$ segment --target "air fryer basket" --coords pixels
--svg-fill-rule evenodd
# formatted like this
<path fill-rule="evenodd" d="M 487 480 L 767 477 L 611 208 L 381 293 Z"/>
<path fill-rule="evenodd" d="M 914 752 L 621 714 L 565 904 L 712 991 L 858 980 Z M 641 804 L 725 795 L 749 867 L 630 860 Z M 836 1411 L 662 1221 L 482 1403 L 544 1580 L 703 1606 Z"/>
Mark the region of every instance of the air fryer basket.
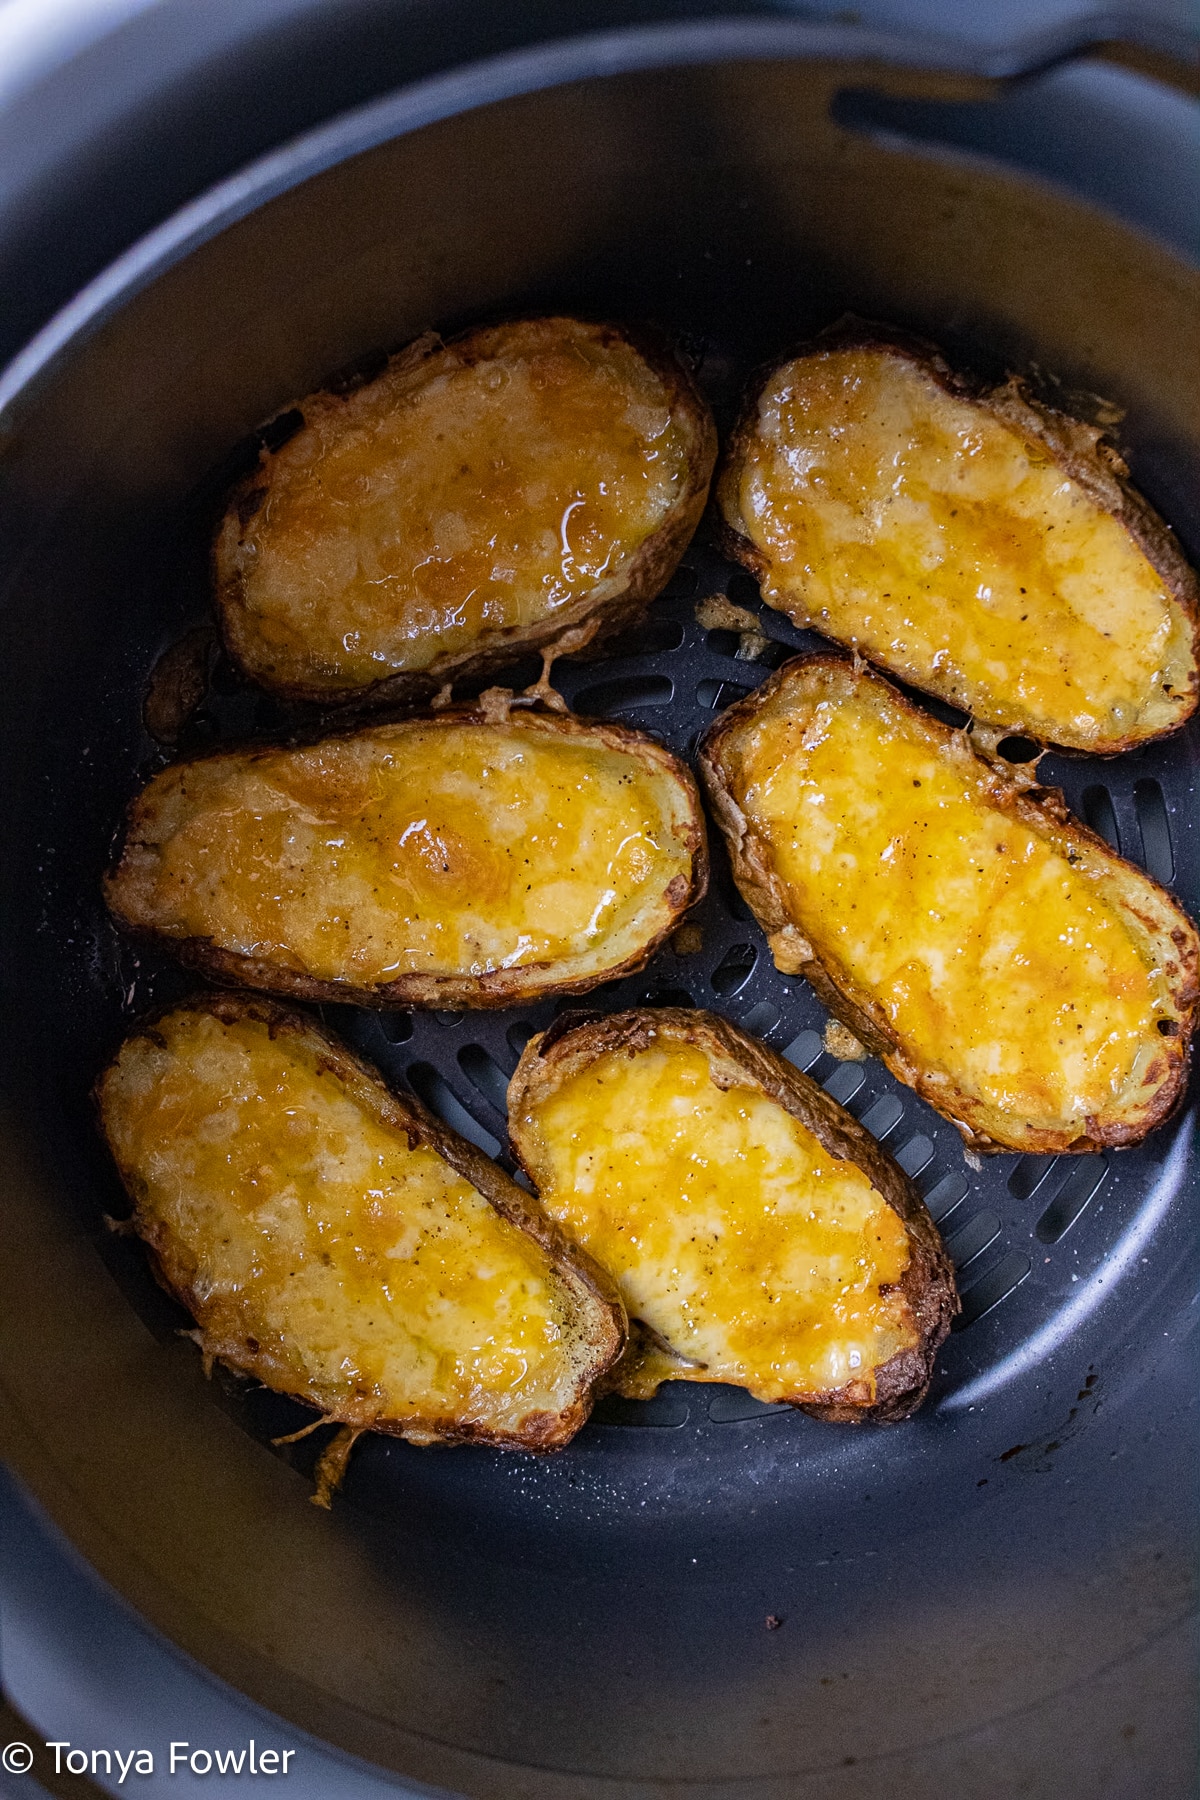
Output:
<path fill-rule="evenodd" d="M 315 1444 L 267 1447 L 305 1416 L 281 1398 L 203 1374 L 136 1250 L 102 1229 L 122 1201 L 88 1118 L 87 1087 L 128 1018 L 189 986 L 180 973 L 117 942 L 96 889 L 124 798 L 162 759 L 139 717 L 156 656 L 206 615 L 204 545 L 217 494 L 263 421 L 336 370 L 424 330 L 537 307 L 657 321 L 676 334 L 724 421 L 754 363 L 849 310 L 919 330 L 985 375 L 1019 367 L 1077 408 L 1115 402 L 1135 477 L 1197 556 L 1200 546 L 1200 390 L 1196 277 L 1165 249 L 1043 185 L 844 130 L 829 104 L 873 72 L 833 61 L 760 61 L 614 76 L 501 102 L 365 148 L 247 212 L 151 279 L 148 273 L 13 406 L 4 507 L 6 699 L 5 1160 L 9 1173 L 1 1335 L 5 1451 L 81 1549 L 127 1598 L 204 1665 L 312 1731 L 413 1777 L 479 1796 L 860 1795 L 1008 1792 L 1007 1744 L 1047 1696 L 1099 1689 L 1175 1631 L 1188 1608 L 1193 1400 L 1184 1343 L 1196 1274 L 1194 1105 L 1138 1149 L 1099 1157 L 965 1161 L 956 1133 L 874 1062 L 838 1064 L 822 1047 L 823 1012 L 803 982 L 777 973 L 717 847 L 699 953 L 661 952 L 646 970 L 588 999 L 605 1007 L 691 1002 L 721 1011 L 817 1075 L 916 1176 L 958 1266 L 965 1307 L 922 1414 L 899 1429 L 834 1429 L 727 1388 L 672 1384 L 646 1405 L 608 1401 L 568 1451 L 546 1460 L 363 1440 L 332 1516 L 305 1504 Z M 644 627 L 594 661 L 557 664 L 554 679 L 574 708 L 647 728 L 687 755 L 704 723 L 810 639 L 764 609 L 765 654 L 742 660 L 736 635 L 698 624 L 696 602 L 717 591 L 758 612 L 755 584 L 715 556 L 704 529 Z M 504 1155 L 503 1086 L 526 1037 L 556 1014 L 550 1002 L 506 1013 L 402 1015 L 323 1009 L 335 1028 L 487 1150 Z M 1200 909 L 1197 729 L 1117 760 L 1047 757 L 1041 772 L 1102 835 Z M 188 746 L 285 728 L 292 718 L 219 665 Z M 1032 1793 L 1091 1797 L 1088 1757 L 1066 1741 Z M 966 1787 L 953 1744 L 993 1720 L 1010 1722 Z"/>

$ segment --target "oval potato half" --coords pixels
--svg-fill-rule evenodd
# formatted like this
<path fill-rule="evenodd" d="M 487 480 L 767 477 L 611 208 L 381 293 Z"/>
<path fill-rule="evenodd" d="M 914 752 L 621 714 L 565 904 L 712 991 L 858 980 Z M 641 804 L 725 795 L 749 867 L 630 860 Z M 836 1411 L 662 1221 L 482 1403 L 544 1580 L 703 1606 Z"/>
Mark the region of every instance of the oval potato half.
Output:
<path fill-rule="evenodd" d="M 968 736 L 933 719 L 873 673 L 835 654 L 797 657 L 714 723 L 700 749 L 700 766 L 744 896 L 766 931 L 778 968 L 804 973 L 826 1004 L 897 1075 L 952 1121 L 975 1148 L 1053 1154 L 1136 1142 L 1171 1113 L 1184 1091 L 1197 1002 L 1200 949 L 1194 927 L 1169 894 L 1070 816 L 1057 794 L 1029 792 L 973 751 Z"/>
<path fill-rule="evenodd" d="M 546 1451 L 566 1443 L 588 1416 L 593 1383 L 622 1351 L 625 1321 L 614 1289 L 504 1173 L 408 1097 L 401 1097 L 310 1019 L 258 998 L 211 993 L 178 1005 L 134 1029 L 95 1086 L 101 1127 L 133 1203 L 132 1226 L 147 1244 L 160 1282 L 193 1314 L 204 1353 L 318 1409 L 325 1419 L 426 1443 L 451 1440 Z"/>
<path fill-rule="evenodd" d="M 701 516 L 717 451 L 708 405 L 665 342 L 614 326 L 552 316 L 477 328 L 445 344 L 431 333 L 391 359 L 382 375 L 350 392 L 316 393 L 297 403 L 304 424 L 279 450 L 263 452 L 256 472 L 232 494 L 213 549 L 216 602 L 227 649 L 249 677 L 293 699 L 424 701 L 448 681 L 485 675 L 533 649 L 578 649 L 633 622 L 667 582 Z"/>
<path fill-rule="evenodd" d="M 958 1307 L 952 1270 L 936 1229 L 909 1179 L 864 1129 L 812 1080 L 719 1017 L 697 1010 L 665 1008 L 591 1019 L 567 1017 L 527 1045 L 509 1088 L 512 1141 L 549 1214 L 616 1279 L 632 1323 L 631 1347 L 606 1383 L 629 1397 L 646 1398 L 666 1379 L 734 1383 L 767 1402 L 785 1401 L 838 1423 L 904 1418 L 927 1391 L 935 1354 Z"/>
<path fill-rule="evenodd" d="M 187 964 L 224 981 L 296 997 L 388 1007 L 503 1007 L 551 993 L 578 993 L 640 967 L 706 887 L 707 863 L 703 817 L 694 779 L 684 765 L 650 738 L 616 725 L 517 708 L 495 712 L 465 709 L 375 726 L 299 748 L 246 748 L 179 763 L 155 776 L 129 808 L 121 853 L 105 884 L 106 901 L 121 926 L 164 943 Z"/>
<path fill-rule="evenodd" d="M 1063 746 L 1110 754 L 1175 730 L 1192 714 L 1200 691 L 1200 590 L 1169 529 L 1125 479 L 1127 470 L 1097 430 L 1033 400 L 1018 379 L 986 392 L 953 373 L 936 351 L 878 327 L 850 325 L 833 331 L 779 363 L 762 380 L 732 437 L 716 489 L 728 550 L 758 576 L 767 603 L 916 686 L 999 728 Z"/>

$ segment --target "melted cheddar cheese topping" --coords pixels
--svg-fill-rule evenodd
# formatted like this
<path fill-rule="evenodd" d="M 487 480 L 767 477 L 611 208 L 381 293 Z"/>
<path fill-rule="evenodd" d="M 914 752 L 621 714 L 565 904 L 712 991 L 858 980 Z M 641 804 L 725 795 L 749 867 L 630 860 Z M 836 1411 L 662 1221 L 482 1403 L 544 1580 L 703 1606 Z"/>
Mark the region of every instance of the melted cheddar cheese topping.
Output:
<path fill-rule="evenodd" d="M 1155 1004 L 1165 997 L 1164 983 L 1098 885 L 1102 871 L 1077 849 L 1032 829 L 995 805 L 996 778 L 977 758 L 946 756 L 945 743 L 876 684 L 860 682 L 853 696 L 830 685 L 766 708 L 735 748 L 735 795 L 786 891 L 786 905 L 798 929 L 846 987 L 880 1004 L 911 1064 L 947 1073 L 959 1090 L 1006 1114 L 1046 1127 L 1079 1124 L 1108 1110 L 1156 1049 Z"/>
<path fill-rule="evenodd" d="M 515 1429 L 529 1413 L 556 1410 L 575 1396 L 562 1292 L 545 1254 L 430 1148 L 416 1147 L 345 1086 L 310 1047 L 251 1018 L 225 1024 L 207 1012 L 180 1010 L 128 1042 L 102 1082 L 101 1103 L 106 1134 L 169 1277 L 184 1291 L 213 1351 L 253 1368 L 274 1387 L 367 1420 L 449 1419 L 499 1430 Z"/>
<path fill-rule="evenodd" d="M 626 340 L 602 328 L 559 319 L 511 324 L 476 335 L 482 346 L 467 359 L 452 346 L 413 365 L 401 357 L 376 381 L 341 401 L 320 397 L 304 404 L 307 425 L 271 459 L 267 499 L 244 525 L 231 513 L 217 550 L 219 573 L 238 576 L 238 653 L 256 672 L 279 681 L 316 681 L 328 691 L 365 685 L 515 632 L 623 588 L 629 565 L 643 543 L 663 522 L 687 486 L 690 446 L 663 381 Z"/>
<path fill-rule="evenodd" d="M 887 350 L 858 348 L 809 355 L 776 371 L 760 398 L 755 433 L 724 493 L 725 513 L 767 559 L 762 592 L 771 605 L 981 717 L 1079 748 L 1120 740 L 1140 729 L 1167 730 L 1187 700 L 1192 666 L 1189 624 L 1151 564 L 1130 534 L 1053 461 L 1046 450 L 979 406 L 951 395 L 909 358 Z"/>
<path fill-rule="evenodd" d="M 570 1077 L 519 1120 L 521 1140 L 545 1207 L 617 1280 L 630 1317 L 648 1324 L 686 1363 L 668 1371 L 676 1378 L 735 1383 L 766 1401 L 803 1399 L 862 1382 L 873 1396 L 876 1369 L 918 1339 L 907 1300 L 894 1286 L 910 1260 L 904 1224 L 855 1165 L 835 1158 L 787 1111 L 753 1086 L 718 1087 L 702 1050 L 665 1038 L 635 1055 L 611 1051 Z"/>
<path fill-rule="evenodd" d="M 377 985 L 410 973 L 471 975 L 550 964 L 556 978 L 618 964 L 667 920 L 665 891 L 677 875 L 691 881 L 691 853 L 684 838 L 689 796 L 658 767 L 624 751 L 548 729 L 515 713 L 506 724 L 413 723 L 382 727 L 305 749 L 222 755 L 166 769 L 141 796 L 127 849 L 107 891 L 110 904 L 128 924 L 182 938 L 196 938 L 327 981 Z"/>

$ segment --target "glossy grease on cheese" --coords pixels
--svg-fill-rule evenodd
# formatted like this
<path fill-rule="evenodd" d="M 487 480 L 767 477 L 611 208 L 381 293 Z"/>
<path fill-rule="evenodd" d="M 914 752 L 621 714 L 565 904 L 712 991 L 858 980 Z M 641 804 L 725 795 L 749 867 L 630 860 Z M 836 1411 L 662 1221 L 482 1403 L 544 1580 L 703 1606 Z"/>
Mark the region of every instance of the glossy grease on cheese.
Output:
<path fill-rule="evenodd" d="M 959 1090 L 1008 1116 L 1040 1126 L 1076 1126 L 1109 1111 L 1157 1048 L 1155 1015 L 1166 999 L 1166 987 L 1099 884 L 1094 858 L 996 808 L 996 778 L 978 758 L 947 758 L 943 744 L 879 682 L 852 698 L 834 684 L 765 709 L 732 749 L 734 794 L 786 889 L 791 917 L 827 967 L 881 1005 L 911 1063 L 950 1075 Z"/>
<path fill-rule="evenodd" d="M 1038 446 L 982 407 L 950 394 L 912 359 L 885 348 L 857 347 L 808 355 L 776 370 L 760 396 L 755 431 L 725 497 L 725 514 L 767 560 L 762 592 L 772 605 L 987 720 L 1019 726 L 1051 741 L 1086 747 L 1123 739 L 1143 725 L 1168 730 L 1189 683 L 1190 629 L 1157 571 L 1130 534 Z M 1174 699 L 1163 690 L 1174 670 L 1180 686 Z"/>
<path fill-rule="evenodd" d="M 522 1118 L 519 1129 L 545 1207 L 618 1281 L 629 1315 L 650 1325 L 677 1353 L 704 1366 L 671 1370 L 676 1378 L 739 1383 L 765 1401 L 804 1399 L 862 1381 L 874 1390 L 874 1370 L 919 1341 L 907 1299 L 894 1287 L 909 1262 L 905 1225 L 858 1168 L 831 1155 L 790 1113 L 753 1086 L 718 1087 L 701 1049 L 664 1039 L 639 1053 L 609 1052 L 570 1077 Z"/>
<path fill-rule="evenodd" d="M 331 1073 L 315 1050 L 251 1017 L 227 1024 L 204 1010 L 180 1010 L 128 1042 L 100 1084 L 105 1131 L 144 1221 L 164 1235 L 163 1260 L 173 1278 L 190 1286 L 197 1318 L 214 1352 L 253 1363 L 270 1385 L 362 1421 L 446 1418 L 500 1432 L 519 1429 L 523 1418 L 573 1402 L 576 1379 L 563 1327 L 563 1297 L 545 1254 L 435 1152 L 388 1125 Z"/>
<path fill-rule="evenodd" d="M 426 670 L 436 659 L 553 617 L 609 583 L 615 592 L 641 544 L 659 527 L 687 485 L 690 443 L 674 417 L 668 387 L 631 344 L 613 331 L 562 319 L 516 323 L 481 334 L 487 348 L 466 358 L 452 346 L 412 365 L 401 358 L 378 380 L 341 401 L 320 397 L 305 405 L 306 425 L 272 459 L 269 499 L 242 527 L 232 514 L 218 548 L 218 568 L 240 579 L 238 650 L 251 669 L 279 682 L 318 679 L 328 690 L 360 688 L 397 673 Z"/>
<path fill-rule="evenodd" d="M 478 975 L 545 964 L 565 978 L 591 965 L 618 963 L 677 875 L 691 880 L 691 855 L 681 837 L 687 795 L 664 798 L 663 774 L 631 753 L 514 715 L 506 724 L 411 722 L 326 741 L 311 748 L 218 756 L 165 770 L 140 799 L 136 827 L 107 895 L 126 923 L 181 939 L 196 938 L 321 979 L 368 988 L 413 973 Z"/>

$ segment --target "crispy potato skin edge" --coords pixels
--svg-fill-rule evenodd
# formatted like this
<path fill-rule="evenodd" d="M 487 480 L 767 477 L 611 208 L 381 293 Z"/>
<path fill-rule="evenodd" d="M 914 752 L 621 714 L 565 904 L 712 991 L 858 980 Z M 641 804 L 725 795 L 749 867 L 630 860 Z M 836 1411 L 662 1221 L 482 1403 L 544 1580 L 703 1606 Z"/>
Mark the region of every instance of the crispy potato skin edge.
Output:
<path fill-rule="evenodd" d="M 495 971 L 478 976 L 409 974 L 371 988 L 320 979 L 256 958 L 223 949 L 202 938 L 179 939 L 156 931 L 145 931 L 126 922 L 108 898 L 127 843 L 137 832 L 141 794 L 134 797 L 127 810 L 116 855 L 103 885 L 115 920 L 128 935 L 169 950 L 184 965 L 213 980 L 305 1001 L 354 1004 L 379 1009 L 501 1009 L 553 995 L 585 994 L 599 984 L 639 971 L 707 890 L 709 865 L 705 820 L 697 783 L 689 767 L 650 736 L 608 721 L 591 722 L 569 713 L 521 711 L 518 716 L 551 736 L 598 741 L 602 747 L 636 756 L 664 779 L 673 779 L 687 797 L 689 813 L 685 842 L 693 867 L 690 884 L 676 876 L 666 890 L 668 917 L 642 949 L 622 961 L 575 980 L 556 979 L 550 963 Z M 407 715 L 396 721 L 376 717 L 369 725 L 359 720 L 347 730 L 322 733 L 313 743 L 369 732 L 385 724 L 449 723 L 484 726 L 496 723 L 495 715 L 473 705 Z M 301 745 L 296 739 L 290 743 L 250 744 L 242 752 L 247 758 Z M 192 765 L 239 753 L 227 747 L 187 761 Z"/>
<path fill-rule="evenodd" d="M 603 1054 L 623 1052 L 631 1058 L 662 1038 L 695 1046 L 706 1056 L 717 1086 L 752 1085 L 798 1120 L 829 1153 L 858 1167 L 906 1226 L 911 1259 L 898 1285 L 909 1300 L 919 1335 L 919 1345 L 894 1357 L 877 1369 L 874 1400 L 865 1383 L 852 1383 L 839 1390 L 795 1396 L 787 1402 L 831 1423 L 885 1423 L 907 1418 L 920 1405 L 928 1389 L 937 1352 L 960 1305 L 953 1270 L 939 1234 L 912 1181 L 863 1127 L 816 1083 L 766 1047 L 715 1014 L 681 1008 L 664 1008 L 609 1015 L 567 1014 L 526 1046 L 508 1089 L 510 1132 L 525 1108 L 538 1105 Z M 514 1151 L 532 1180 L 537 1180 L 518 1133 L 512 1139 Z"/>
<path fill-rule="evenodd" d="M 736 474 L 755 435 L 758 401 L 763 388 L 781 366 L 805 356 L 840 349 L 892 350 L 912 361 L 947 393 L 987 411 L 1019 435 L 1042 445 L 1055 463 L 1124 528 L 1157 573 L 1191 628 L 1192 666 L 1187 703 L 1169 727 L 1086 743 L 1055 739 L 1020 717 L 986 721 L 1006 731 L 1065 749 L 1109 757 L 1181 730 L 1200 704 L 1200 579 L 1184 556 L 1173 531 L 1128 480 L 1128 468 L 1101 431 L 1032 397 L 1022 378 L 1014 375 L 992 389 L 952 370 L 934 345 L 888 326 L 848 317 L 756 372 L 723 453 L 714 488 L 717 539 L 723 552 L 762 580 L 769 570 L 769 560 L 726 518 L 724 500 L 736 512 Z M 915 684 L 956 707 L 962 701 L 931 673 Z M 871 658 L 898 679 L 913 681 L 910 673 L 890 667 L 882 657 Z"/>
<path fill-rule="evenodd" d="M 121 1046 L 140 1036 L 154 1038 L 157 1021 L 180 1011 L 206 1012 L 226 1024 L 249 1018 L 267 1025 L 272 1038 L 292 1038 L 305 1044 L 355 1099 L 409 1141 L 410 1148 L 426 1145 L 476 1188 L 498 1214 L 529 1237 L 545 1252 L 577 1302 L 594 1313 L 597 1341 L 589 1365 L 580 1372 L 576 1399 L 562 1413 L 532 1414 L 523 1434 L 498 1433 L 445 1418 L 388 1422 L 351 1405 L 322 1409 L 322 1422 L 344 1424 L 421 1442 L 488 1444 L 493 1447 L 537 1451 L 556 1451 L 569 1442 L 591 1414 L 595 1384 L 623 1353 L 627 1329 L 623 1302 L 611 1277 L 557 1227 L 539 1205 L 478 1149 L 454 1133 L 413 1096 L 392 1091 L 375 1071 L 314 1021 L 266 998 L 227 993 L 202 993 L 157 1009 L 137 1023 Z M 192 1289 L 171 1279 L 165 1257 L 166 1233 L 144 1214 L 134 1187 L 119 1163 L 117 1169 L 133 1204 L 132 1225 L 147 1246 L 152 1269 L 161 1286 L 198 1319 L 200 1306 Z M 271 1385 L 270 1368 L 243 1347 L 214 1341 L 200 1328 L 196 1338 L 206 1357 Z M 94 1085 L 92 1097 L 102 1137 L 104 1133 L 101 1086 L 115 1055 Z M 302 1393 L 289 1396 L 313 1407 L 318 1404 Z"/>
<path fill-rule="evenodd" d="M 597 603 L 586 595 L 562 614 L 533 626 L 505 628 L 478 648 L 440 655 L 425 671 L 402 671 L 357 688 L 268 680 L 241 651 L 241 580 L 221 573 L 220 541 L 229 521 L 238 521 L 238 509 L 269 481 L 274 453 L 264 450 L 257 469 L 232 490 L 214 536 L 211 559 L 215 608 L 224 646 L 232 661 L 254 682 L 285 699 L 335 705 L 352 704 L 418 706 L 426 703 L 447 683 L 487 678 L 530 653 L 556 649 L 563 654 L 594 653 L 607 640 L 634 626 L 671 578 L 704 512 L 717 455 L 716 427 L 707 403 L 665 336 L 649 326 L 629 327 L 600 322 L 594 327 L 606 341 L 625 340 L 666 386 L 673 416 L 687 427 L 690 444 L 683 491 L 662 524 L 638 547 L 621 592 Z M 487 342 L 496 325 L 477 327 L 446 341 L 430 335 L 399 351 L 388 366 L 406 358 L 414 365 L 450 350 L 468 367 L 485 354 Z M 293 404 L 301 413 L 312 394 Z"/>
<path fill-rule="evenodd" d="M 797 953 L 796 972 L 802 972 L 826 1007 L 897 1076 L 957 1127 L 971 1149 L 990 1154 L 1016 1150 L 1033 1154 L 1083 1153 L 1136 1143 L 1168 1118 L 1184 1098 L 1200 985 L 1200 952 L 1194 927 L 1170 894 L 1071 815 L 1058 792 L 1049 789 L 1036 798 L 969 747 L 964 734 L 934 719 L 873 671 L 868 678 L 886 685 L 891 703 L 920 720 L 923 727 L 983 764 L 1001 789 L 1000 805 L 1022 824 L 1043 836 L 1066 838 L 1108 863 L 1118 878 L 1130 875 L 1153 894 L 1170 923 L 1169 934 L 1179 960 L 1179 975 L 1170 992 L 1180 1014 L 1178 1035 L 1161 1039 L 1164 1070 L 1152 1101 L 1134 1121 L 1089 1119 L 1083 1135 L 1047 1130 L 1032 1131 L 1014 1143 L 999 1142 L 978 1123 L 978 1104 L 954 1089 L 948 1103 L 946 1087 L 905 1056 L 885 1014 L 845 990 L 807 942 Z M 697 749 L 698 764 L 714 815 L 725 838 L 737 886 L 769 938 L 787 932 L 795 942 L 803 937 L 787 911 L 785 884 L 772 872 L 768 847 L 754 832 L 731 793 L 722 759 L 724 739 L 744 726 L 784 688 L 811 669 L 854 670 L 854 660 L 837 652 L 816 652 L 791 659 L 753 693 L 729 708 L 708 730 Z"/>

